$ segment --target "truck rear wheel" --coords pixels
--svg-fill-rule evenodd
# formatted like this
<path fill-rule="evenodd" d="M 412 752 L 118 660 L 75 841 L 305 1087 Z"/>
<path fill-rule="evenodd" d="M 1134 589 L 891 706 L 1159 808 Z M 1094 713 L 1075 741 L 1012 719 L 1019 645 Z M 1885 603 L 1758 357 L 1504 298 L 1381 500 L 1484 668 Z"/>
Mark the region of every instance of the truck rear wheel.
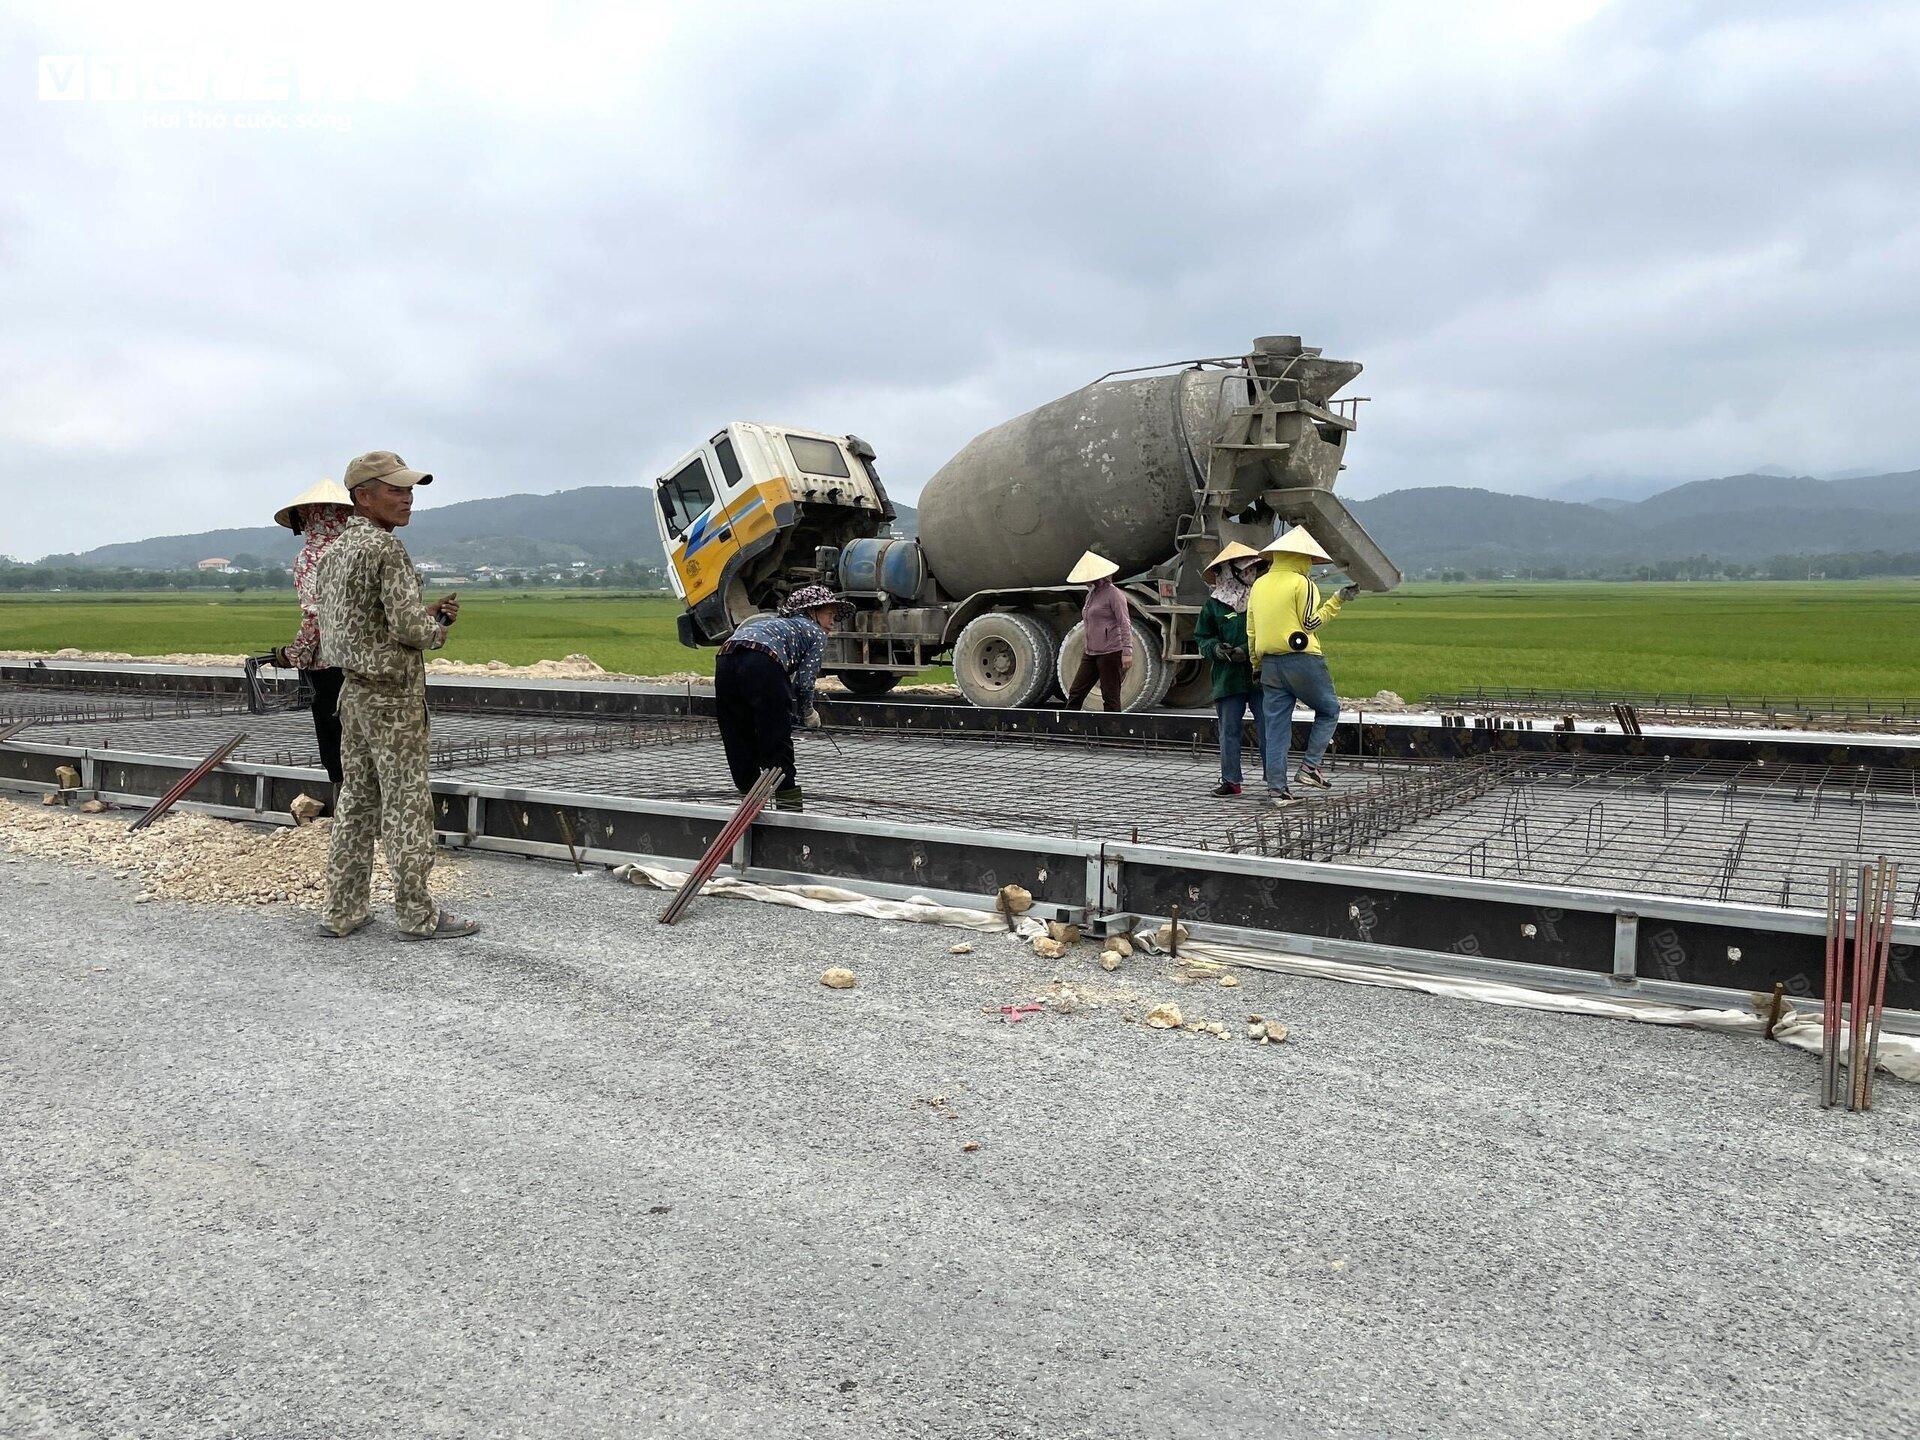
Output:
<path fill-rule="evenodd" d="M 1130 712 L 1156 708 L 1164 702 L 1174 673 L 1159 652 L 1160 639 L 1136 618 L 1132 623 L 1134 662 L 1123 674 L 1121 685 L 1121 710 Z M 1071 687 L 1084 655 L 1084 624 L 1076 623 L 1059 646 L 1058 670 L 1063 686 Z M 1104 704 L 1097 684 L 1087 697 L 1084 708 L 1091 710 L 1104 710 Z"/>
<path fill-rule="evenodd" d="M 963 628 L 953 650 L 953 667 L 958 686 L 969 703 L 985 708 L 1027 708 L 1045 696 L 1054 679 L 1054 658 L 1051 633 L 1036 617 L 1015 612 L 995 611 L 979 615 Z"/>
<path fill-rule="evenodd" d="M 1204 660 L 1180 662 L 1173 673 L 1172 682 L 1165 698 L 1165 705 L 1177 708 L 1192 708 L 1210 705 L 1212 698 L 1212 677 L 1210 664 Z"/>
<path fill-rule="evenodd" d="M 902 677 L 896 672 L 865 670 L 829 672 L 842 683 L 851 694 L 861 697 L 871 697 L 886 693 L 894 688 Z"/>

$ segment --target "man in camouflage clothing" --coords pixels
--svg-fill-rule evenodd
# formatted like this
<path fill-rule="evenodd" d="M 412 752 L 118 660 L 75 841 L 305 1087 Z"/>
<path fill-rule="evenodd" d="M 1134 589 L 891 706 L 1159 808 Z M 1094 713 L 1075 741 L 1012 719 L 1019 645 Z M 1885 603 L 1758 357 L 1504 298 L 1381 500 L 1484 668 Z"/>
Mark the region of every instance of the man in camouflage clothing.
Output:
<path fill-rule="evenodd" d="M 343 776 L 330 845 L 322 934 L 343 938 L 368 923 L 374 842 L 383 839 L 393 882 L 399 931 L 406 940 L 472 935 L 479 926 L 437 911 L 428 888 L 435 838 L 427 771 L 428 734 L 424 650 L 440 647 L 458 612 L 457 596 L 449 595 L 428 609 L 421 601 L 418 577 L 394 530 L 409 523 L 414 487 L 431 482 L 431 475 L 410 469 L 393 453 L 375 451 L 352 460 L 344 478 L 356 511 L 318 563 L 318 609 L 323 660 L 344 672 L 339 708 Z"/>

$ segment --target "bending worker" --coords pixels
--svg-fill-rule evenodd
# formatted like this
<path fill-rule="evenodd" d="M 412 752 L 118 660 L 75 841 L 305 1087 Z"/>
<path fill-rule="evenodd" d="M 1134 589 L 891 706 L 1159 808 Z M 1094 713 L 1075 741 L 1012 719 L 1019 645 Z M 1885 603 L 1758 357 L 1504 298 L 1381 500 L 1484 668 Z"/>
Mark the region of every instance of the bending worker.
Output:
<path fill-rule="evenodd" d="M 375 451 L 352 460 L 344 477 L 355 511 L 319 563 L 318 620 L 323 659 L 344 671 L 340 702 L 343 777 L 329 853 L 322 933 L 341 938 L 367 924 L 375 836 L 383 841 L 393 883 L 396 915 L 403 939 L 424 940 L 472 935 L 479 927 L 437 910 L 428 888 L 435 838 L 428 781 L 428 727 L 424 651 L 440 647 L 459 610 L 457 595 L 451 593 L 429 608 L 422 604 L 417 576 L 406 550 L 393 532 L 409 523 L 415 486 L 431 483 L 432 475 L 409 469 L 394 453 Z"/>
<path fill-rule="evenodd" d="M 1264 722 L 1259 687 L 1251 664 L 1247 632 L 1247 612 L 1251 588 L 1269 561 L 1248 545 L 1230 541 L 1202 571 L 1210 590 L 1195 623 L 1194 640 L 1198 652 L 1208 663 L 1216 712 L 1221 781 L 1211 793 L 1222 798 L 1242 793 L 1242 744 L 1245 719 L 1252 712 L 1257 753 L 1264 757 Z"/>
<path fill-rule="evenodd" d="M 1262 688 L 1264 768 L 1269 796 L 1279 804 L 1293 803 L 1297 798 L 1286 782 L 1295 701 L 1306 703 L 1315 714 L 1297 781 L 1306 787 L 1331 788 L 1320 766 L 1338 721 L 1339 703 L 1321 647 L 1318 632 L 1360 588 L 1351 584 L 1327 600 L 1308 575 L 1313 565 L 1331 559 L 1303 526 L 1295 526 L 1263 549 L 1273 559 L 1269 570 L 1252 586 L 1247 613 L 1248 648 Z"/>
<path fill-rule="evenodd" d="M 797 779 L 792 733 L 796 727 L 819 728 L 814 693 L 828 635 L 854 607 L 823 586 L 812 584 L 794 592 L 775 616 L 756 616 L 742 623 L 720 648 L 715 671 L 716 710 L 731 778 L 744 795 L 768 768 L 782 772 L 782 787 L 773 796 L 777 809 L 801 810 L 802 790 Z"/>
<path fill-rule="evenodd" d="M 1083 653 L 1079 668 L 1068 687 L 1066 709 L 1080 710 L 1098 680 L 1103 708 L 1110 713 L 1122 710 L 1121 692 L 1124 673 L 1133 665 L 1133 641 L 1131 615 L 1126 600 L 1112 579 L 1120 567 L 1096 552 L 1086 551 L 1070 572 L 1066 583 L 1089 586 L 1082 617 Z"/>
<path fill-rule="evenodd" d="M 337 806 L 342 775 L 338 706 L 343 674 L 337 667 L 322 664 L 320 656 L 317 562 L 353 515 L 353 499 L 345 487 L 330 479 L 323 479 L 273 515 L 275 523 L 302 535 L 303 545 L 293 564 L 292 573 L 302 618 L 293 642 L 273 652 L 276 665 L 298 670 L 312 694 L 312 714 L 319 756 L 333 787 L 332 801 L 323 813 L 331 814 Z"/>

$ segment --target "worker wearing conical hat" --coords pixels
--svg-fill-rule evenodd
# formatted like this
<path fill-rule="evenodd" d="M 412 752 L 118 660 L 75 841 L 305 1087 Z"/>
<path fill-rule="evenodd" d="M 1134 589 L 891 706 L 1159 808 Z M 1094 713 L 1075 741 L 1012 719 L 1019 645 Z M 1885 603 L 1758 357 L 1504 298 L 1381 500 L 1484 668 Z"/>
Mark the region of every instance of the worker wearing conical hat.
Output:
<path fill-rule="evenodd" d="M 1084 649 L 1079 668 L 1068 689 L 1066 709 L 1080 709 L 1098 682 L 1105 711 L 1117 712 L 1122 708 L 1121 691 L 1124 673 L 1133 663 L 1132 617 L 1125 597 L 1113 582 L 1119 565 L 1093 551 L 1086 551 L 1068 574 L 1067 583 L 1090 587 L 1082 615 Z"/>
<path fill-rule="evenodd" d="M 312 695 L 312 714 L 319 757 L 333 787 L 333 797 L 322 813 L 331 814 L 342 778 L 340 728 L 337 710 L 343 672 L 321 662 L 316 564 L 353 515 L 353 498 L 344 486 L 332 479 L 321 479 L 275 513 L 273 522 L 302 536 L 302 548 L 292 564 L 292 576 L 301 613 L 300 624 L 293 641 L 271 653 L 274 664 L 298 670 Z"/>
<path fill-rule="evenodd" d="M 1265 775 L 1270 796 L 1276 803 L 1291 804 L 1298 798 L 1286 781 L 1295 703 L 1306 703 L 1315 715 L 1296 783 L 1315 788 L 1331 788 L 1320 766 L 1338 721 L 1339 703 L 1320 644 L 1319 633 L 1359 589 L 1352 584 L 1326 599 L 1309 575 L 1313 565 L 1331 559 L 1304 527 L 1295 526 L 1264 548 L 1273 563 L 1252 589 L 1248 610 L 1248 648 L 1262 688 Z"/>
<path fill-rule="evenodd" d="M 1264 745 L 1260 691 L 1249 658 L 1246 614 L 1252 585 L 1268 563 L 1261 553 L 1240 542 L 1229 542 L 1202 570 L 1210 590 L 1197 618 L 1194 633 L 1195 647 L 1210 665 L 1211 687 L 1216 710 L 1221 779 L 1212 794 L 1223 797 L 1242 793 L 1242 742 L 1247 715 L 1252 714 L 1257 754 Z"/>

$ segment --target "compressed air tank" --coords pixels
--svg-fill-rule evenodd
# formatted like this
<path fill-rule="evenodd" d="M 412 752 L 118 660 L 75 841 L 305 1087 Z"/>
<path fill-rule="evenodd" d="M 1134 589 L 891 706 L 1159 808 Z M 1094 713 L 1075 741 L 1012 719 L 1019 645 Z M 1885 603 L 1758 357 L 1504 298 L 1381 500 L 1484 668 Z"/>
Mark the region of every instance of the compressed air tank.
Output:
<path fill-rule="evenodd" d="M 923 552 L 914 540 L 883 536 L 849 541 L 839 552 L 837 566 L 839 589 L 849 593 L 873 594 L 884 593 L 898 600 L 909 602 L 918 599 L 924 585 L 925 571 Z"/>
<path fill-rule="evenodd" d="M 1095 383 L 988 430 L 973 439 L 928 481 L 919 500 L 919 538 L 934 578 L 947 596 L 962 597 L 983 590 L 1060 584 L 1082 551 L 1092 549 L 1114 561 L 1126 577 L 1173 558 L 1181 517 L 1195 510 L 1194 491 L 1204 477 L 1209 443 L 1231 404 L 1243 402 L 1245 381 L 1230 372 L 1191 370 Z"/>

